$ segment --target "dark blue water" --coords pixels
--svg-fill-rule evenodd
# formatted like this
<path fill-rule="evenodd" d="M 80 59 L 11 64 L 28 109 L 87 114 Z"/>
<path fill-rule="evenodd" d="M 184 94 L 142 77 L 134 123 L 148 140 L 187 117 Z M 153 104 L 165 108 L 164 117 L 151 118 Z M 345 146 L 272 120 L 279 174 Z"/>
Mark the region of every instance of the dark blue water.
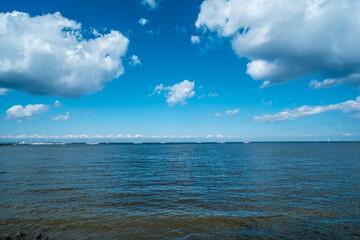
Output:
<path fill-rule="evenodd" d="M 0 233 L 23 232 L 30 234 L 42 233 L 52 239 L 360 239 L 360 143 L 252 143 L 248 144 L 195 144 L 87 145 L 83 144 L 58 146 L 0 146 Z"/>

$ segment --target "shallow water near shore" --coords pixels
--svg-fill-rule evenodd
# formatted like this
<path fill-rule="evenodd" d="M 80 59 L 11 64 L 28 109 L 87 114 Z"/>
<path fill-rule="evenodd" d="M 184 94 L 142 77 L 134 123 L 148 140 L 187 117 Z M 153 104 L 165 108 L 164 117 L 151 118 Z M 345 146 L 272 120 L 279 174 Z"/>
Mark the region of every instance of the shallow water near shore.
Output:
<path fill-rule="evenodd" d="M 92 145 L 80 144 L 41 146 L 0 146 L 0 234 L 12 232 L 42 233 L 52 239 L 360 239 L 360 143 L 260 143 L 240 144 L 107 144 Z"/>

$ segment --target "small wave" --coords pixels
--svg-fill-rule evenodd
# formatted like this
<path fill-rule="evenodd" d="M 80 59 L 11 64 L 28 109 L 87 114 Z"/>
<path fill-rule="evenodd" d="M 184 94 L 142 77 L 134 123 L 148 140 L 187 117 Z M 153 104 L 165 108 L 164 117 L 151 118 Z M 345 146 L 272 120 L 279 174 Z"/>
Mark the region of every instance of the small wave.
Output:
<path fill-rule="evenodd" d="M 31 193 L 51 193 L 63 191 L 72 191 L 79 190 L 82 188 L 59 188 L 55 189 L 33 189 L 24 191 L 24 192 Z"/>

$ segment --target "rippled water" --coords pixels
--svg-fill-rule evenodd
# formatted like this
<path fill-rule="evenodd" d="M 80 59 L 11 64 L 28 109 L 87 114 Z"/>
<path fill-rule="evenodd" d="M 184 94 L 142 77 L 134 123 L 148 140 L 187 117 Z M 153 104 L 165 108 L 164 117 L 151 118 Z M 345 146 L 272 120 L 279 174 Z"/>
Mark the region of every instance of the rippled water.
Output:
<path fill-rule="evenodd" d="M 59 146 L 0 146 L 0 234 L 11 232 L 42 233 L 52 239 L 268 239 L 360 239 L 360 143 L 252 143 L 248 144 L 192 144 L 92 145 L 78 144 Z"/>

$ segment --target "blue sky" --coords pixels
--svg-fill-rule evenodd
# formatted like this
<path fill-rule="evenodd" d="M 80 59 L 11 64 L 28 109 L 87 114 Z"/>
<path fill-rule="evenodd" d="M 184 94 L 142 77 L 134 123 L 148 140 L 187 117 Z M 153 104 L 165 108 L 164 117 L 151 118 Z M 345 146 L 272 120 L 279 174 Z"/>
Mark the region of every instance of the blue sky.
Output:
<path fill-rule="evenodd" d="M 0 66 L 0 141 L 40 140 L 71 141 L 243 141 L 360 140 L 360 61 L 358 37 L 360 7 L 358 3 L 344 3 L 340 1 L 302 1 L 297 5 L 275 1 L 271 4 L 249 5 L 252 1 L 233 0 L 135 1 L 30 1 L 13 0 L 0 3 Z M 283 19 L 274 16 L 276 11 L 283 12 Z"/>

